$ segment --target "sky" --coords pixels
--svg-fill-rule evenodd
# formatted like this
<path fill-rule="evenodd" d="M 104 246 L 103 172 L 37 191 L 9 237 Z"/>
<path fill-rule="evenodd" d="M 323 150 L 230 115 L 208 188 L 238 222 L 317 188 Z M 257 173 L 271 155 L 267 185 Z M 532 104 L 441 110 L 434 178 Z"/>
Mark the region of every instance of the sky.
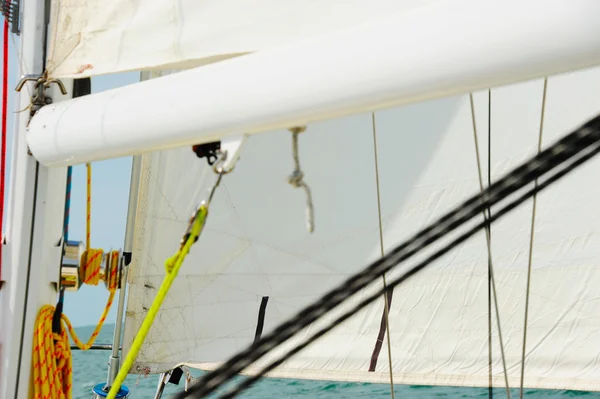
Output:
<path fill-rule="evenodd" d="M 127 157 L 92 163 L 92 220 L 91 243 L 94 248 L 101 248 L 106 250 L 123 248 L 132 157 Z M 75 326 L 95 325 L 100 317 L 108 297 L 108 292 L 102 284 L 96 287 L 83 285 L 77 293 L 67 293 L 65 299 L 65 312 Z M 18 38 L 12 36 L 9 45 L 9 76 L 8 85 L 9 92 L 6 167 L 3 171 L 5 173 L 4 224 L 6 223 L 8 197 L 9 199 L 14 117 L 16 94 L 14 89 L 21 74 L 16 49 Z M 86 205 L 86 175 L 85 164 L 73 167 L 72 191 L 69 230 L 69 240 L 85 241 Z M 126 73 L 92 78 L 92 92 L 95 93 L 137 82 L 139 81 L 139 73 Z M 116 299 L 106 322 L 114 322 L 116 313 Z M 9 265 L 2 265 L 4 269 Z M 1 230 L 4 234 L 4 225 Z"/>

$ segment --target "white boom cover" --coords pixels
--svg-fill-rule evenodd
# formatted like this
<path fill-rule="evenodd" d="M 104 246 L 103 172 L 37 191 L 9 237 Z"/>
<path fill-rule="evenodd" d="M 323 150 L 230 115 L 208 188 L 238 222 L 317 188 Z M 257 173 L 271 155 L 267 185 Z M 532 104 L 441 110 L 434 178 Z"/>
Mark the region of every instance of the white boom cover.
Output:
<path fill-rule="evenodd" d="M 292 0 L 195 0 L 175 1 L 153 0 L 90 0 L 84 1 L 52 0 L 51 30 L 47 66 L 49 74 L 54 77 L 81 77 L 126 71 L 162 68 L 187 68 L 210 63 L 256 51 L 279 46 L 367 22 L 396 13 L 440 1 L 436 0 L 324 0 L 320 1 Z"/>
<path fill-rule="evenodd" d="M 188 257 L 131 371 L 159 373 L 182 363 L 209 370 L 252 342 L 258 329 L 260 313 L 264 313 L 264 334 L 380 255 L 380 247 L 391 248 L 479 190 L 469 97 L 465 95 L 376 112 L 376 149 L 370 114 L 312 124 L 300 137 L 300 161 L 314 195 L 316 231 L 311 235 L 305 231 L 305 193 L 288 185 L 285 178 L 293 169 L 290 132 L 279 131 L 251 137 L 234 172 L 226 176 L 212 203 L 206 228 Z M 600 390 L 600 233 L 600 187 L 595 183 L 600 172 L 600 159 L 596 159 L 539 195 L 535 231 L 525 377 L 527 387 Z M 389 313 L 392 362 L 395 383 L 467 386 L 488 386 L 487 246 L 482 232 L 394 290 Z M 125 352 L 129 347 L 164 276 L 164 260 L 175 252 L 193 207 L 205 196 L 215 177 L 204 161 L 196 158 L 189 147 L 145 155 L 126 322 Z M 273 372 L 272 376 L 312 379 L 388 382 L 389 365 L 386 340 L 382 333 L 383 299 L 364 310 Z M 523 334 L 525 288 L 532 206 L 530 201 L 492 227 L 492 251 L 510 386 L 518 387 Z M 499 177 L 537 151 L 543 83 L 542 79 L 492 90 L 491 108 L 491 150 L 492 180 Z M 549 80 L 543 142 L 545 146 L 600 112 L 600 68 L 554 77 Z M 488 95 L 484 92 L 475 94 L 475 109 L 484 179 L 487 175 Z M 493 385 L 504 385 L 495 316 L 493 334 Z M 376 163 L 378 163 L 381 212 L 379 217 Z M 376 348 L 378 339 L 384 341 L 378 356 Z M 314 324 L 303 337 L 318 330 Z"/>
<path fill-rule="evenodd" d="M 449 0 L 432 6 L 398 14 L 327 35 L 189 70 L 174 76 L 166 77 L 44 107 L 31 121 L 28 131 L 28 144 L 35 158 L 46 166 L 61 166 L 210 142 L 227 135 L 253 134 L 331 119 L 524 81 L 600 65 L 600 28 L 596 16 L 600 14 L 600 2 L 592 0 L 509 0 L 501 2 L 470 0 Z M 544 18 L 540 18 L 540 9 L 544 9 Z"/>

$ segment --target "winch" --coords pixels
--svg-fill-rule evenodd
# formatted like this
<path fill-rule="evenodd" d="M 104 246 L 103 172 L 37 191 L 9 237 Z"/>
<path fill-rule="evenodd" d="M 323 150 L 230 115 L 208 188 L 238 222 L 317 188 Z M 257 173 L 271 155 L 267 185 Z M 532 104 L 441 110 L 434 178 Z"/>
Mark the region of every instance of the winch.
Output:
<path fill-rule="evenodd" d="M 108 290 L 120 288 L 120 283 L 122 271 L 122 259 L 121 252 L 116 250 L 105 253 L 99 249 L 86 249 L 84 243 L 79 241 L 66 241 L 63 250 L 64 255 L 61 266 L 61 287 L 68 291 L 76 291 L 80 288 L 82 284 L 97 285 L 102 280 Z"/>

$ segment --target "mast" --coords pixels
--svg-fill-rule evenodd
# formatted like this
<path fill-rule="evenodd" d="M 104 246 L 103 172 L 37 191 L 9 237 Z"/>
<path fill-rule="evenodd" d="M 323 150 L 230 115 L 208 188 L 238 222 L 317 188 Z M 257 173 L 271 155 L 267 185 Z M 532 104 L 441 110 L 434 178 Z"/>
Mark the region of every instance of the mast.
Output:
<path fill-rule="evenodd" d="M 142 157 L 138 155 L 133 157 L 132 166 L 129 197 L 126 226 L 123 257 L 122 256 L 123 266 L 116 319 L 116 322 L 112 346 L 112 352 L 109 361 L 109 369 L 106 387 L 110 388 L 118 373 L 120 365 L 120 355 L 119 355 L 124 312 L 127 281 L 129 266 L 132 260 L 133 244 L 138 198 L 140 183 Z"/>
<path fill-rule="evenodd" d="M 33 329 L 38 310 L 44 304 L 55 302 L 58 284 L 59 268 L 61 260 L 66 181 L 66 168 L 49 169 L 39 164 L 29 152 L 25 137 L 31 112 L 17 112 L 15 116 L 13 158 L 10 182 L 10 211 L 7 222 L 11 229 L 6 232 L 7 241 L 4 252 L 5 278 L 2 288 L 0 306 L 0 398 L 24 399 L 29 397 Z M 63 95 L 53 84 L 47 91 L 42 84 L 39 90 L 34 90 L 34 81 L 41 77 L 45 67 L 45 51 L 48 5 L 44 0 L 22 2 L 20 67 L 28 69 L 21 71 L 24 85 L 17 95 L 16 110 L 24 110 L 32 104 L 32 95 L 37 95 L 37 101 L 33 101 L 32 112 L 44 103 L 68 98 L 67 92 L 71 91 L 72 81 L 64 82 L 67 90 Z"/>

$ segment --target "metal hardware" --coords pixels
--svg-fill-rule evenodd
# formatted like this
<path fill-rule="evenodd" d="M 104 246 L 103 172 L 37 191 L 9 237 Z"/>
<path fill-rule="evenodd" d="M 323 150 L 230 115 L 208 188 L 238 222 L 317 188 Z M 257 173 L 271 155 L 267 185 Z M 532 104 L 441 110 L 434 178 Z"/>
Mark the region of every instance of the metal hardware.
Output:
<path fill-rule="evenodd" d="M 108 350 L 112 350 L 112 345 L 110 344 L 95 344 L 88 348 L 90 349 L 87 349 L 91 351 L 96 350 L 103 350 L 101 351 Z M 73 351 L 82 350 L 76 345 L 70 345 L 70 349 Z M 122 346 L 118 349 L 122 351 Z"/>
<path fill-rule="evenodd" d="M 94 393 L 93 399 L 103 399 L 107 397 L 109 393 L 105 389 L 105 383 L 101 383 L 96 385 L 92 389 L 93 395 Z M 123 385 L 116 395 L 115 399 L 125 399 L 129 397 L 131 391 L 127 387 Z"/>
<path fill-rule="evenodd" d="M 118 373 L 120 365 L 120 347 L 121 331 L 123 323 L 127 278 L 129 267 L 125 261 L 124 255 L 121 259 L 120 277 L 119 280 L 120 281 L 119 288 L 120 288 L 117 312 L 115 329 L 113 337 L 112 352 L 109 360 L 109 364 L 107 382 L 106 386 L 110 388 Z"/>
<path fill-rule="evenodd" d="M 218 141 L 216 142 L 208 143 L 192 146 L 192 149 L 196 155 L 200 158 L 206 158 L 209 165 L 212 166 L 218 158 L 218 153 L 220 149 L 220 142 Z"/>
<path fill-rule="evenodd" d="M 73 241 L 65 241 L 63 249 L 63 257 L 61 267 L 60 287 L 68 291 L 77 291 L 83 283 L 83 278 L 81 265 L 83 256 L 85 249 L 83 242 Z M 106 288 L 109 288 L 109 277 L 116 268 L 117 278 L 121 279 L 122 275 L 121 260 L 121 255 L 114 261 L 109 252 L 103 255 L 103 259 L 104 267 L 101 267 L 99 273 L 100 280 L 104 281 Z"/>
<path fill-rule="evenodd" d="M 244 147 L 248 137 L 248 135 L 241 135 L 239 136 L 229 136 L 222 139 L 220 143 L 219 157 L 213 166 L 213 172 L 220 175 L 228 174 L 234 169 L 241 155 L 242 150 Z"/>
<path fill-rule="evenodd" d="M 161 373 L 158 383 L 157 389 L 155 394 L 154 399 L 161 399 L 167 384 L 180 385 L 181 377 L 185 377 L 184 390 L 187 391 L 189 384 L 193 381 L 193 377 L 190 372 L 188 367 L 184 366 L 180 366 L 173 369 L 167 372 Z"/>
<path fill-rule="evenodd" d="M 208 199 L 200 203 L 190 218 L 188 224 L 187 229 L 180 242 L 180 247 L 183 247 L 189 236 L 193 225 L 200 212 L 202 207 L 208 208 L 217 189 L 222 179 L 223 175 L 227 174 L 233 171 L 240 157 L 242 149 L 246 142 L 248 135 L 243 135 L 224 138 L 219 144 L 219 150 L 215 153 L 219 156 L 213 161 L 212 168 L 213 172 L 218 175 L 215 182 L 209 189 Z"/>
<path fill-rule="evenodd" d="M 82 242 L 70 241 L 65 241 L 63 249 L 63 255 L 61 269 L 60 287 L 62 287 L 67 291 L 77 291 L 81 285 L 81 280 L 79 274 L 79 266 L 82 255 L 85 250 L 85 246 Z"/>
<path fill-rule="evenodd" d="M 35 92 L 32 96 L 30 104 L 30 115 L 33 116 L 38 110 L 44 106 L 52 103 L 52 98 L 46 95 L 46 91 L 50 86 L 52 84 L 56 84 L 63 95 L 67 94 L 66 86 L 60 80 L 53 78 L 48 78 L 47 73 L 39 75 L 35 74 L 24 75 L 16 86 L 15 91 L 20 92 L 27 82 L 34 82 L 34 88 Z"/>
<path fill-rule="evenodd" d="M 11 31 L 13 34 L 20 35 L 20 28 L 19 23 L 20 21 L 19 16 L 20 4 L 20 0 L 2 0 L 0 3 L 0 10 L 2 14 L 7 20 L 11 26 Z"/>

